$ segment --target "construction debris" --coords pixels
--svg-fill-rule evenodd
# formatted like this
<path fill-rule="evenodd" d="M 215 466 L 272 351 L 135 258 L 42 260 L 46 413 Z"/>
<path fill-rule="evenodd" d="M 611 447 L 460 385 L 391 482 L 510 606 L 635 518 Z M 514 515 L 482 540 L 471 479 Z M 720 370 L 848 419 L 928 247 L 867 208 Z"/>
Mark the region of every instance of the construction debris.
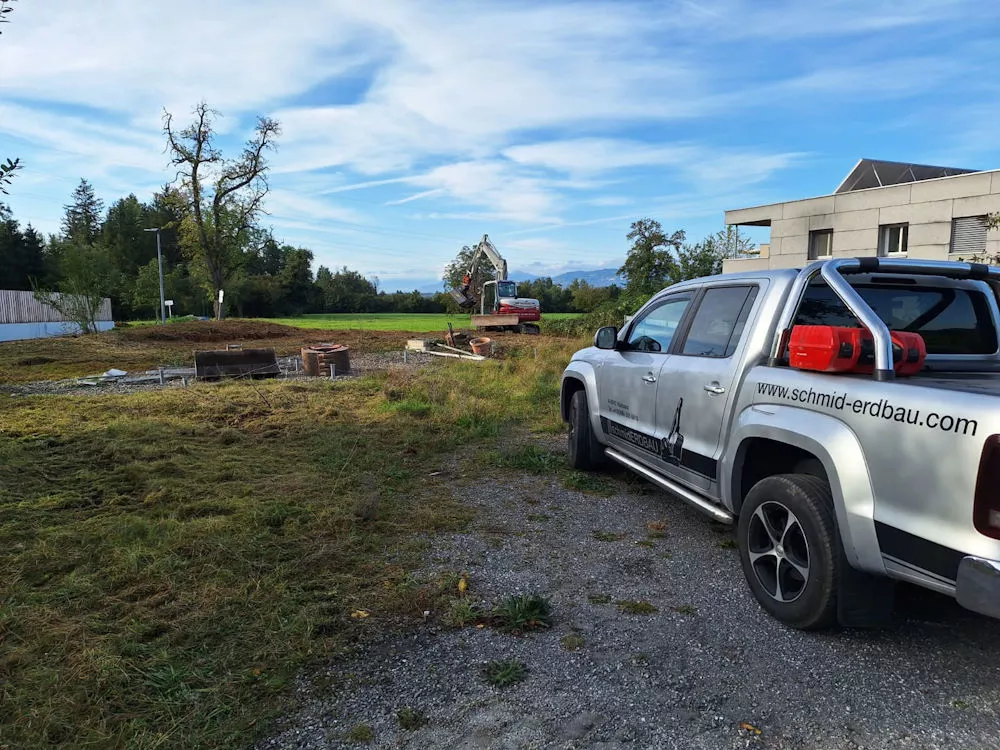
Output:
<path fill-rule="evenodd" d="M 469 340 L 469 344 L 474 353 L 484 356 L 489 356 L 492 351 L 492 342 L 490 338 L 486 337 L 480 337 Z"/>
<path fill-rule="evenodd" d="M 429 351 L 425 353 L 435 356 L 477 361 L 483 361 L 488 358 L 479 355 L 471 354 L 457 353 L 441 351 Z"/>
<path fill-rule="evenodd" d="M 317 344 L 301 348 L 301 353 L 303 368 L 306 375 L 317 376 L 329 376 L 331 372 L 342 375 L 350 373 L 351 369 L 349 351 L 348 346 L 332 344 Z"/>
<path fill-rule="evenodd" d="M 281 375 L 274 348 L 230 349 L 195 352 L 195 374 L 199 380 L 215 380 L 225 377 L 271 378 Z"/>

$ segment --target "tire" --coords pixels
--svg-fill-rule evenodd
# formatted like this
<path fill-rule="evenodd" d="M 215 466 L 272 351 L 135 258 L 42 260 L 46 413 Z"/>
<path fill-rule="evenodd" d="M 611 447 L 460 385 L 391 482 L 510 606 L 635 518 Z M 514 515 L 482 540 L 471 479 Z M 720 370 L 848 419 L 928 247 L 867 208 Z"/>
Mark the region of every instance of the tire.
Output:
<path fill-rule="evenodd" d="M 600 469 L 604 463 L 604 449 L 593 434 L 590 418 L 586 390 L 580 389 L 573 393 L 570 403 L 569 412 L 569 423 L 570 427 L 568 436 L 569 462 L 573 469 L 585 471 L 594 471 Z"/>
<path fill-rule="evenodd" d="M 737 529 L 737 541 L 744 574 L 751 591 L 763 609 L 783 623 L 797 629 L 814 630 L 830 628 L 837 623 L 839 584 L 846 564 L 835 519 L 831 491 L 828 483 L 816 477 L 803 474 L 785 474 L 764 478 L 752 487 L 741 508 Z"/>

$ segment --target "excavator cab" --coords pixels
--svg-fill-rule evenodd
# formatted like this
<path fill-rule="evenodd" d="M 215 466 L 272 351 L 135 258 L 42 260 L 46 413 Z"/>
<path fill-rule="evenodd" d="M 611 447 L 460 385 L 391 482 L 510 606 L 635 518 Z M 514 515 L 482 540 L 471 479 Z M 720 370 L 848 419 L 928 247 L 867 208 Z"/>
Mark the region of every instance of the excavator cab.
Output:
<path fill-rule="evenodd" d="M 509 280 L 497 281 L 497 296 L 498 300 L 504 298 L 517 298 L 517 291 L 516 282 Z"/>

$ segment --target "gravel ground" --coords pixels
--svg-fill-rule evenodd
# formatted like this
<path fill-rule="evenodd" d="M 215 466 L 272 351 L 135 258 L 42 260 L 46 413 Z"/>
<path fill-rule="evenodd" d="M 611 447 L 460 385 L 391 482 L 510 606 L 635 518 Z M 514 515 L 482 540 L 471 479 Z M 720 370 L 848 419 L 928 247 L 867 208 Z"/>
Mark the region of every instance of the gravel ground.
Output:
<path fill-rule="evenodd" d="M 170 378 L 162 385 L 157 382 L 129 382 L 129 377 L 146 375 L 155 376 L 156 370 L 146 373 L 130 373 L 126 378 L 111 378 L 93 383 L 82 383 L 88 378 L 75 378 L 14 384 L 0 384 L 0 392 L 15 395 L 87 395 L 94 396 L 133 393 L 185 386 L 181 377 Z M 436 357 L 418 352 L 408 352 L 405 359 L 402 351 L 392 352 L 351 354 L 351 373 L 340 377 L 355 377 L 392 367 L 405 367 L 414 368 L 442 361 Z M 283 379 L 300 381 L 317 379 L 304 375 L 301 371 L 301 362 L 299 357 L 283 357 L 278 359 Z M 192 365 L 188 382 L 195 382 Z M 299 360 L 299 370 L 295 366 L 295 360 Z"/>
<path fill-rule="evenodd" d="M 301 681 L 296 712 L 281 721 L 257 749 L 359 747 L 344 739 L 353 727 L 369 725 L 377 748 L 1000 748 L 1000 654 L 997 623 L 962 610 L 949 599 L 907 587 L 901 590 L 896 622 L 886 630 L 809 634 L 787 629 L 764 614 L 748 592 L 729 533 L 672 498 L 641 485 L 614 479 L 615 495 L 606 498 L 567 490 L 550 478 L 510 475 L 506 479 L 460 490 L 462 499 L 481 512 L 470 532 L 438 539 L 427 570 L 469 571 L 469 597 L 490 605 L 511 594 L 541 592 L 552 599 L 553 628 L 518 637 L 490 629 L 422 627 L 417 633 L 382 637 L 353 656 Z M 520 658 L 530 670 L 525 681 L 503 689 L 488 686 L 478 674 L 484 661 L 502 658 Z M 424 712 L 429 723 L 413 732 L 401 729 L 395 713 L 405 706 Z M 620 600 L 649 600 L 659 611 L 644 615 L 622 614 L 614 604 Z M 647 521 L 665 521 L 665 535 L 646 548 Z M 583 637 L 583 646 L 572 652 L 562 647 L 560 639 L 572 633 Z M 599 541 L 594 531 L 624 535 L 618 541 Z M 590 597 L 610 597 L 609 604 L 592 603 Z"/>

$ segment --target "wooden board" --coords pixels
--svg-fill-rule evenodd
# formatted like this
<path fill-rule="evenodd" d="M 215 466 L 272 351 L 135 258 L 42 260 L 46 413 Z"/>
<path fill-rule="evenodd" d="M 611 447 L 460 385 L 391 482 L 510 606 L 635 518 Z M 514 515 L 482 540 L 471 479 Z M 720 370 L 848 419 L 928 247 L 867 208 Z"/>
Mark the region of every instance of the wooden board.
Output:
<path fill-rule="evenodd" d="M 475 315 L 471 316 L 471 325 L 476 328 L 489 327 L 518 326 L 519 322 L 519 317 L 515 314 L 508 314 L 504 315 Z"/>

